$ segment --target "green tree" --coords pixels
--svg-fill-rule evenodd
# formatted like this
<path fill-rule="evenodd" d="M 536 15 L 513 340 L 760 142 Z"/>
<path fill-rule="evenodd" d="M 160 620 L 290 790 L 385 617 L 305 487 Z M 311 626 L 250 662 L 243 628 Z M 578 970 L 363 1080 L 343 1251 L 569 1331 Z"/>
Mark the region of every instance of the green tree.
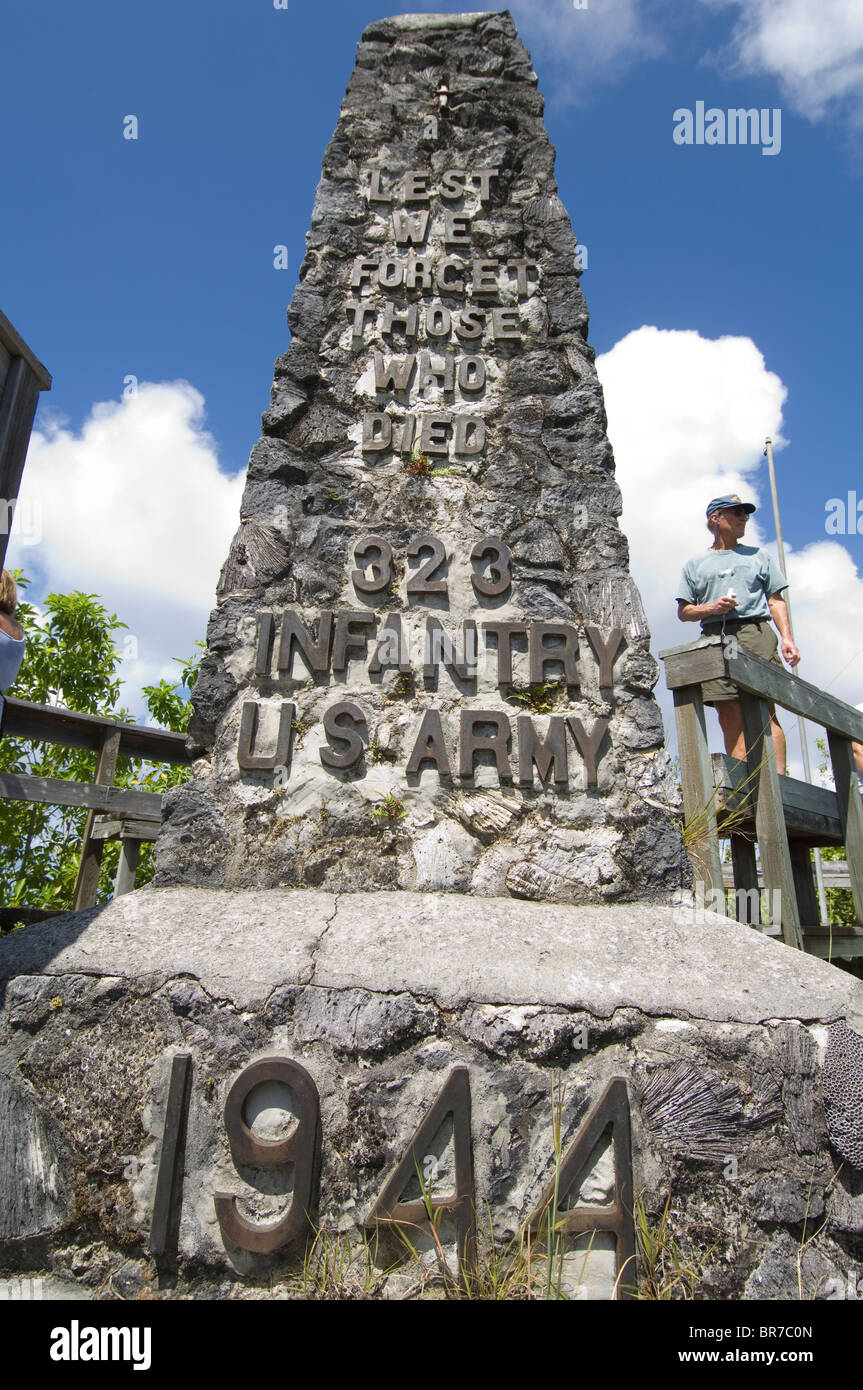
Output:
<path fill-rule="evenodd" d="M 826 893 L 829 920 L 836 925 L 855 926 L 857 921 L 851 889 L 831 889 L 827 888 Z M 817 768 L 823 785 L 835 791 L 826 739 L 816 739 L 816 744 L 823 757 Z M 846 859 L 846 850 L 844 846 L 826 846 L 821 849 L 821 857 L 824 862 L 842 861 Z"/>
<path fill-rule="evenodd" d="M 133 723 L 135 718 L 119 704 L 121 656 L 114 637 L 128 627 L 116 615 L 107 611 L 96 596 L 77 591 L 67 594 L 48 594 L 41 611 L 24 599 L 15 614 L 26 636 L 25 659 L 9 695 L 42 704 L 55 704 L 81 712 Z M 0 871 L 4 885 L 3 904 L 62 910 L 72 905 L 86 810 L 0 799 Z M 71 780 L 92 781 L 97 753 L 56 744 L 7 737 L 0 740 L 0 771 Z M 180 663 L 180 679 L 174 685 L 164 680 L 142 691 L 151 717 L 171 731 L 186 732 L 190 711 L 188 696 L 201 660 L 198 656 Z M 188 779 L 190 769 L 184 765 L 157 765 L 122 757 L 118 762 L 115 784 L 159 793 Z M 110 897 L 120 849 L 119 841 L 108 841 L 104 849 L 97 901 Z M 135 885 L 140 886 L 152 876 L 152 845 L 143 845 Z M 18 587 L 26 590 L 29 580 L 16 573 Z"/>

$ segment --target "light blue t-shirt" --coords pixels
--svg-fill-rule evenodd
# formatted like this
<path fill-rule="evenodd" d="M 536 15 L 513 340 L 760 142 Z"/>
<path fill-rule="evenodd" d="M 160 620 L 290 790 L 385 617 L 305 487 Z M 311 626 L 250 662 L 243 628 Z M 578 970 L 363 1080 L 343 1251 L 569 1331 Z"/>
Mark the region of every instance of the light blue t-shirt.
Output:
<path fill-rule="evenodd" d="M 713 603 L 733 589 L 738 605 L 726 616 L 730 619 L 749 618 L 771 618 L 767 598 L 787 587 L 787 580 L 772 557 L 764 549 L 743 545 L 730 550 L 710 550 L 689 560 L 683 568 L 677 598 L 696 605 Z M 704 621 L 712 622 L 721 620 L 713 617 Z"/>
<path fill-rule="evenodd" d="M 0 692 L 5 691 L 12 685 L 17 675 L 24 657 L 25 645 L 25 638 L 15 639 L 0 628 Z"/>

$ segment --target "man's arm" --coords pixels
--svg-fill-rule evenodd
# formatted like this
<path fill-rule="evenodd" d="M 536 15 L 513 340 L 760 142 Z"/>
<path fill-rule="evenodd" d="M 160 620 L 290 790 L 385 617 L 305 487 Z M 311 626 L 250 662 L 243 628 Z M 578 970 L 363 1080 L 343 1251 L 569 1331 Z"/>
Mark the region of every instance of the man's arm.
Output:
<path fill-rule="evenodd" d="M 710 618 L 720 617 L 732 611 L 736 606 L 736 599 L 724 596 L 714 603 L 697 605 L 678 598 L 678 617 L 681 622 L 698 621 Z"/>
<path fill-rule="evenodd" d="M 778 592 L 769 596 L 767 600 L 773 621 L 780 634 L 782 655 L 786 662 L 792 667 L 796 666 L 800 659 L 800 653 L 792 638 L 786 602 Z"/>

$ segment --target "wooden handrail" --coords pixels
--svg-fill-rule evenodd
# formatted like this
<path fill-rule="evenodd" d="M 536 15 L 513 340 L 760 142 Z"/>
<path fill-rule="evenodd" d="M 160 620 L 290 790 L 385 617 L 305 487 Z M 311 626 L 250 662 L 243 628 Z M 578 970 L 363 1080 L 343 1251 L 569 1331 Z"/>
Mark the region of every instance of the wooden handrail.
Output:
<path fill-rule="evenodd" d="M 711 636 L 699 642 L 666 650 L 659 654 L 665 665 L 667 687 L 672 691 L 690 685 L 721 678 L 730 679 L 740 688 L 777 704 L 847 738 L 863 743 L 863 713 L 817 687 L 740 647 L 732 648 L 729 635 L 724 644 L 720 636 Z"/>
<path fill-rule="evenodd" d="M 98 812 L 120 818 L 121 855 L 114 893 L 129 892 L 133 886 L 140 843 L 155 838 L 161 811 L 161 795 L 137 789 L 112 786 L 118 757 L 136 758 L 155 763 L 191 764 L 192 759 L 182 734 L 7 697 L 4 734 L 8 736 L 90 750 L 98 753 L 94 781 L 84 782 L 0 771 L 0 797 L 53 805 L 87 809 L 74 902 L 75 909 L 95 904 L 103 849 L 108 832 L 96 819 Z M 25 913 L 37 910 L 21 908 L 21 920 Z M 111 837 L 118 833 L 112 826 Z"/>
<path fill-rule="evenodd" d="M 185 735 L 141 725 L 124 723 L 107 717 L 86 714 L 55 706 L 42 705 L 6 696 L 6 712 L 4 736 L 56 743 L 66 746 L 99 751 L 106 731 L 120 730 L 119 755 L 155 762 L 189 763 L 193 760 L 187 752 Z"/>
<path fill-rule="evenodd" d="M 811 844 L 845 844 L 848 876 L 859 929 L 863 929 L 863 808 L 852 755 L 852 741 L 863 743 L 863 712 L 742 648 L 730 634 L 716 635 L 661 652 L 668 688 L 674 692 L 686 827 L 692 828 L 690 852 L 698 882 L 721 895 L 724 877 L 719 857 L 718 835 L 730 832 L 735 884 L 747 891 L 759 885 L 752 831 L 759 842 L 763 878 L 771 903 L 771 922 L 779 920 L 786 945 L 806 946 L 820 927 L 809 854 Z M 773 703 L 826 728 L 836 792 L 831 793 L 777 774 L 768 706 Z M 746 748 L 745 764 L 719 758 L 711 767 L 701 683 L 724 678 L 737 686 Z M 845 952 L 862 953 L 861 941 L 856 937 Z M 734 805 L 744 810 L 744 819 L 734 820 Z"/>

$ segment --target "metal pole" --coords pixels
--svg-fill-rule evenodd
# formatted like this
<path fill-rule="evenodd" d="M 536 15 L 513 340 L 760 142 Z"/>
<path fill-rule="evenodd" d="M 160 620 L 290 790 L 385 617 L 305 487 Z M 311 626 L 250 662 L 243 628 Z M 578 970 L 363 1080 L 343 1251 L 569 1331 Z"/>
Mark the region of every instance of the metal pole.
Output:
<path fill-rule="evenodd" d="M 766 441 L 765 453 L 768 461 L 769 475 L 780 568 L 787 579 L 786 566 L 772 448 L 772 440 L 768 437 Z M 828 915 L 820 848 L 814 848 L 814 864 L 817 894 L 821 919 L 825 925 L 828 921 Z M 806 734 L 805 721 L 802 716 L 798 715 L 798 723 L 800 735 L 805 780 L 809 783 L 813 782 Z M 785 589 L 785 600 L 788 614 L 789 626 L 793 639 L 793 625 L 789 589 Z M 795 673 L 800 672 L 798 663 Z"/>

